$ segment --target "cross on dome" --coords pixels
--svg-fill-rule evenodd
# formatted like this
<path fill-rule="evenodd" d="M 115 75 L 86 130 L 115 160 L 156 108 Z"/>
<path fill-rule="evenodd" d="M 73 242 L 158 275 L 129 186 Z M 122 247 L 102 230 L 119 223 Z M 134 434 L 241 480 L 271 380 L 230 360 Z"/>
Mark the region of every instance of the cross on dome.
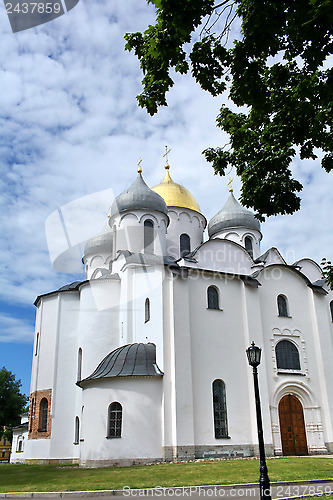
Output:
<path fill-rule="evenodd" d="M 166 165 L 165 168 L 168 169 L 170 168 L 168 162 L 168 155 L 171 151 L 171 149 L 166 146 L 165 147 L 166 151 L 164 155 L 162 156 L 165 157 L 166 161 Z"/>
<path fill-rule="evenodd" d="M 141 174 L 142 172 L 141 164 L 142 162 L 142 157 L 140 157 L 139 160 L 138 164 L 139 168 L 138 169 L 138 173 Z"/>

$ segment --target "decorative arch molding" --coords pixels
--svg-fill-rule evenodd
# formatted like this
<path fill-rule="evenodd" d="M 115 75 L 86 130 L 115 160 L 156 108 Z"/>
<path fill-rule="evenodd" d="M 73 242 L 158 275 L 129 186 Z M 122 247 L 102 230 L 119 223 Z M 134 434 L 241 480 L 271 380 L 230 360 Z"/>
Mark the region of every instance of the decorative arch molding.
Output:
<path fill-rule="evenodd" d="M 290 330 L 288 329 L 283 329 L 273 328 L 272 333 L 271 340 L 271 349 L 272 363 L 275 376 L 277 381 L 281 372 L 297 374 L 303 376 L 305 375 L 307 379 L 309 379 L 309 375 L 307 355 L 306 350 L 306 343 L 302 336 L 301 332 L 297 329 Z M 287 340 L 294 344 L 298 351 L 299 358 L 301 370 L 282 370 L 277 368 L 276 348 L 277 344 L 282 340 Z"/>
<path fill-rule="evenodd" d="M 301 402 L 303 407 L 319 407 L 313 392 L 307 387 L 300 383 L 295 381 L 296 382 L 282 382 L 277 386 L 275 391 L 272 397 L 271 405 L 277 407 L 279 403 L 283 396 L 290 394 L 296 395 Z"/>
<path fill-rule="evenodd" d="M 180 218 L 187 219 L 191 223 L 193 223 L 193 219 L 192 215 L 184 210 L 181 210 L 178 215 L 178 220 L 182 219 Z"/>
<path fill-rule="evenodd" d="M 168 226 L 165 220 L 163 219 L 161 219 L 160 224 L 159 228 L 160 227 L 162 228 L 163 226 L 163 229 L 166 235 L 167 231 L 167 226 Z"/>
<path fill-rule="evenodd" d="M 322 422 L 321 408 L 312 391 L 306 386 L 296 381 L 294 382 L 287 381 L 278 384 L 271 399 L 270 409 L 274 451 L 275 455 L 282 455 L 282 444 L 280 430 L 280 425 L 278 409 L 279 403 L 283 397 L 290 394 L 298 398 L 303 408 L 305 426 L 308 450 L 308 454 L 326 454 L 327 450 L 325 445 Z"/>
<path fill-rule="evenodd" d="M 231 237 L 231 236 L 235 236 L 236 237 L 241 241 L 242 239 L 239 234 L 240 233 L 238 233 L 234 231 L 230 231 L 230 232 L 224 235 L 223 234 L 223 239 L 227 239 Z"/>
<path fill-rule="evenodd" d="M 197 215 L 193 215 L 193 222 L 196 221 L 198 225 L 198 228 L 201 229 L 202 229 L 203 224 L 201 222 L 198 216 Z"/>
<path fill-rule="evenodd" d="M 185 210 L 180 208 L 178 212 L 177 210 L 168 208 L 168 214 L 170 218 L 179 221 L 181 217 L 181 215 L 186 215 L 191 223 L 196 222 L 197 222 L 198 226 L 199 229 L 204 230 L 207 224 L 207 220 L 206 219 L 202 214 L 198 215 L 197 214 L 197 213 L 189 209 L 186 209 L 189 211 L 185 211 Z"/>
<path fill-rule="evenodd" d="M 150 220 L 152 221 L 157 225 L 155 226 L 160 227 L 160 222 L 161 222 L 155 215 L 147 213 L 148 214 L 143 214 L 139 219 L 139 221 L 140 225 L 143 221 L 143 224 L 146 220 Z"/>
<path fill-rule="evenodd" d="M 99 266 L 103 264 L 105 264 L 105 258 L 100 254 L 98 254 L 91 258 L 89 265 L 90 267 L 94 267 Z M 96 262 L 97 260 L 97 264 Z M 98 262 L 99 261 L 101 262 Z"/>
<path fill-rule="evenodd" d="M 120 215 L 117 226 L 119 228 L 124 220 L 124 219 L 129 218 L 131 218 L 137 221 L 138 222 L 140 222 L 140 216 L 139 218 L 138 214 L 132 212 L 128 212 L 121 216 Z"/>
<path fill-rule="evenodd" d="M 169 208 L 168 209 L 168 216 L 172 219 L 180 220 L 179 219 L 179 213 L 176 211 Z"/>
<path fill-rule="evenodd" d="M 287 336 L 296 337 L 300 337 L 301 335 L 301 334 L 300 330 L 296 328 L 292 329 L 286 328 L 281 329 L 277 327 L 273 327 L 272 332 L 273 335 L 277 335 L 284 336 L 289 337 Z"/>

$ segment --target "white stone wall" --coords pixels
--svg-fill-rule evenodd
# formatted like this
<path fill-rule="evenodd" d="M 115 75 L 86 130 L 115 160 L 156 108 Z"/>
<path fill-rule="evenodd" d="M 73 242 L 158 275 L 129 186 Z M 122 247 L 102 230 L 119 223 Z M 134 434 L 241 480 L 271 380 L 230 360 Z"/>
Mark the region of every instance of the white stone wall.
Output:
<path fill-rule="evenodd" d="M 147 459 L 162 459 L 162 422 L 161 418 L 162 396 L 162 379 L 158 377 L 135 377 L 124 378 L 120 377 L 116 379 L 99 380 L 89 384 L 83 391 L 83 403 L 84 407 L 81 437 L 81 465 L 102 465 L 122 463 L 127 460 L 131 464 L 134 460 Z M 108 408 L 111 402 L 119 402 L 122 406 L 122 431 L 121 438 L 107 438 L 107 422 Z"/>
<path fill-rule="evenodd" d="M 116 279 L 103 279 L 99 280 L 90 280 L 90 282 L 82 286 L 80 292 L 80 303 L 79 334 L 76 346 L 75 361 L 75 366 L 77 366 L 77 352 L 80 347 L 82 350 L 82 379 L 89 376 L 107 354 L 121 345 L 119 322 L 119 312 L 120 282 Z"/>
<path fill-rule="evenodd" d="M 251 318 L 251 310 L 247 310 L 244 294 L 252 294 L 252 298 L 247 300 L 259 303 L 256 289 L 245 286 L 238 278 L 230 279 L 210 273 L 194 273 L 186 281 L 178 278 L 174 281 L 174 319 L 176 360 L 177 428 L 177 445 L 194 445 L 202 449 L 212 447 L 225 447 L 234 448 L 235 452 L 242 446 L 247 447 L 247 452 L 257 441 L 256 434 L 252 431 L 256 428 L 252 382 L 252 372 L 247 362 L 245 351 L 253 337 L 259 344 L 261 329 L 260 319 Z M 216 439 L 214 435 L 213 403 L 212 398 L 212 383 L 216 378 L 225 381 L 228 412 L 228 426 L 230 439 Z M 220 293 L 220 310 L 207 309 L 207 288 L 211 285 L 218 286 Z M 263 419 L 267 446 L 272 444 L 268 408 L 263 410 Z M 261 384 L 262 398 L 264 403 L 268 401 L 267 386 L 264 379 Z"/>
<path fill-rule="evenodd" d="M 147 220 L 151 220 L 154 225 L 154 255 L 165 255 L 166 251 L 166 234 L 169 221 L 168 217 L 160 212 L 154 212 L 148 213 L 142 210 L 133 210 L 133 211 L 115 215 L 110 219 L 109 224 L 113 232 L 113 236 L 114 258 L 119 250 L 128 250 L 134 253 L 144 253 L 144 222 Z"/>
<path fill-rule="evenodd" d="M 245 238 L 249 236 L 252 242 L 253 252 L 253 258 L 256 259 L 260 256 L 260 242 L 262 238 L 262 234 L 259 231 L 246 229 L 247 228 L 235 228 L 231 229 L 227 228 L 214 235 L 211 239 L 226 239 L 234 242 L 244 247 L 245 249 Z"/>
<path fill-rule="evenodd" d="M 282 453 L 281 440 L 279 431 L 278 408 L 279 401 L 286 393 L 294 394 L 301 402 L 303 406 L 308 448 L 310 453 L 321 453 L 326 451 L 325 440 L 331 440 L 331 414 L 328 408 L 328 395 L 327 388 L 331 383 L 331 376 L 327 373 L 328 365 L 323 363 L 323 356 L 332 359 L 333 353 L 326 324 L 318 322 L 322 299 L 326 300 L 324 294 L 320 297 L 307 286 L 305 280 L 295 272 L 285 267 L 279 266 L 270 266 L 261 273 L 258 278 L 262 285 L 259 290 L 262 320 L 264 333 L 264 348 L 267 370 L 267 379 L 269 388 L 272 419 L 272 425 L 275 430 L 275 449 L 277 453 Z M 275 346 L 282 339 L 287 339 L 294 343 L 299 351 L 301 367 L 300 372 L 295 372 L 278 370 L 276 365 Z M 289 317 L 278 317 L 277 298 L 278 294 L 283 294 L 288 300 Z M 323 434 L 323 423 L 325 419 L 325 434 Z"/>
<path fill-rule="evenodd" d="M 170 219 L 170 223 L 167 230 L 166 243 L 166 254 L 175 258 L 176 259 L 180 258 L 180 234 L 187 234 L 190 238 L 190 247 L 191 251 L 195 250 L 203 241 L 203 233 L 206 226 L 206 219 L 199 213 L 189 209 L 174 207 L 168 208 L 168 214 Z"/>

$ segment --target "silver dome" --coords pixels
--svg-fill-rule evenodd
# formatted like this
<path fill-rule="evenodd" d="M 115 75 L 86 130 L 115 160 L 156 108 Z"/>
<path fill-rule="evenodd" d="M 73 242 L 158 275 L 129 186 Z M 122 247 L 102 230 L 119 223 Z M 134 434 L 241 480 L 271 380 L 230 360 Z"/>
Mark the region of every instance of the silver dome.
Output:
<path fill-rule="evenodd" d="M 232 192 L 231 192 L 229 197 L 222 209 L 211 219 L 208 225 L 208 231 L 209 237 L 211 237 L 225 229 L 237 228 L 242 227 L 260 232 L 260 224 L 259 220 L 255 218 L 253 212 L 241 206 L 234 196 Z"/>
<path fill-rule="evenodd" d="M 131 210 L 140 209 L 138 210 L 158 211 L 167 215 L 168 212 L 166 204 L 162 197 L 150 189 L 144 181 L 140 172 L 138 176 L 130 188 L 125 191 L 118 196 L 116 198 L 111 207 L 111 216 L 120 213 Z"/>
<path fill-rule="evenodd" d="M 108 223 L 102 230 L 102 231 L 92 238 L 88 240 L 85 246 L 84 251 L 85 256 L 89 254 L 108 253 L 111 255 L 112 249 L 112 242 L 113 240 L 112 231 Z"/>

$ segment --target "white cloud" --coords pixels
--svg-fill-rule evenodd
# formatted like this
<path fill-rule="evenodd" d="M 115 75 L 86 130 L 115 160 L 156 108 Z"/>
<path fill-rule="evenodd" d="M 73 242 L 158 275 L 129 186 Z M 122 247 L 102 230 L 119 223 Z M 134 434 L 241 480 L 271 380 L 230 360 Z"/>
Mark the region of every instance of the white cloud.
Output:
<path fill-rule="evenodd" d="M 33 341 L 34 334 L 34 330 L 29 322 L 4 314 L 0 314 L 0 342 L 22 342 Z"/>

